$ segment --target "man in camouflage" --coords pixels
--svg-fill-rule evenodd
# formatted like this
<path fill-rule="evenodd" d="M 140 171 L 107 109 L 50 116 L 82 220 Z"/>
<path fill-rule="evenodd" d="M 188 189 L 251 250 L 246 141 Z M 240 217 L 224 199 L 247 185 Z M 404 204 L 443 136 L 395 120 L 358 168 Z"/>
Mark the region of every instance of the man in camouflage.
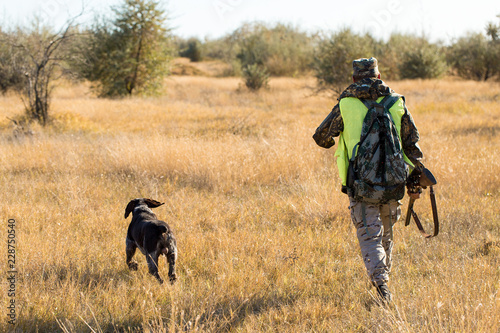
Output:
<path fill-rule="evenodd" d="M 391 268 L 393 241 L 392 226 L 401 216 L 400 201 L 396 201 L 383 204 L 364 204 L 350 196 L 350 207 L 352 221 L 356 229 L 362 255 L 368 275 L 380 296 L 385 301 L 391 301 L 391 294 L 387 285 Z M 342 112 L 359 112 L 355 110 L 341 110 L 341 99 L 349 97 L 353 97 L 357 99 L 376 100 L 381 97 L 389 95 L 394 92 L 381 80 L 376 58 L 358 59 L 353 61 L 353 83 L 344 90 L 338 99 L 339 103 L 336 104 L 329 115 L 317 129 L 313 137 L 318 145 L 325 148 L 331 148 L 335 143 L 334 138 L 344 133 L 344 121 L 342 117 Z M 412 117 L 404 103 L 400 103 L 401 113 L 400 137 L 404 153 L 416 170 L 415 175 L 424 168 L 421 160 L 423 155 L 418 145 L 419 134 Z M 411 197 L 417 199 L 421 190 L 418 186 L 408 187 L 408 192 Z M 348 193 L 344 183 L 343 192 Z"/>

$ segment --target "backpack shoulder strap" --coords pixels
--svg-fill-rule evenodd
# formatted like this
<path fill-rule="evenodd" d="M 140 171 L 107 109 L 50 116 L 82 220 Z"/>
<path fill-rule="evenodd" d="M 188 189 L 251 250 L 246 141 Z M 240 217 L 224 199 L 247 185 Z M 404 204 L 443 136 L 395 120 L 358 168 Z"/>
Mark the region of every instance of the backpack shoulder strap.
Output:
<path fill-rule="evenodd" d="M 394 93 L 391 94 L 386 96 L 385 96 L 380 103 L 386 110 L 389 110 L 399 99 L 403 98 L 403 102 L 405 101 L 404 96 Z"/>
<path fill-rule="evenodd" d="M 402 97 L 404 102 L 404 96 L 396 93 L 391 93 L 393 94 L 387 95 L 378 103 L 377 104 L 376 100 L 364 99 L 360 98 L 359 100 L 369 109 L 374 106 L 377 105 L 382 105 L 385 109 L 389 109 Z"/>
<path fill-rule="evenodd" d="M 359 100 L 368 108 L 366 109 L 369 109 L 375 105 L 379 104 L 374 100 L 364 99 L 360 98 Z"/>

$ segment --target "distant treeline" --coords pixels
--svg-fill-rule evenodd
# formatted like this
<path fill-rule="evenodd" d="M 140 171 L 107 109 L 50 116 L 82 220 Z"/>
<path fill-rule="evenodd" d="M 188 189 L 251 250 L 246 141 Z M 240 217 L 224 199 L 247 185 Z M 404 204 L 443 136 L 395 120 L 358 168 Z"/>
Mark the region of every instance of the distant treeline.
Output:
<path fill-rule="evenodd" d="M 21 93 L 29 117 L 44 123 L 48 120 L 48 103 L 52 79 L 62 76 L 91 82 L 92 89 L 101 97 L 116 97 L 135 94 L 154 94 L 159 92 L 165 76 L 169 75 L 169 61 L 178 56 L 190 58 L 194 62 L 205 60 L 218 60 L 229 64 L 226 76 L 242 76 L 248 88 L 256 90 L 267 85 L 270 76 L 316 76 L 318 90 L 329 90 L 337 92 L 350 81 L 352 59 L 375 56 L 379 61 L 379 68 L 385 79 L 393 80 L 423 78 L 437 78 L 445 74 L 483 81 L 500 78 L 500 23 L 488 22 L 484 32 L 472 32 L 455 40 L 449 45 L 430 42 L 428 37 L 395 33 L 386 41 L 375 38 L 369 34 L 359 34 L 348 28 L 328 33 L 308 33 L 292 25 L 282 24 L 271 25 L 257 22 L 244 24 L 233 32 L 220 38 L 200 40 L 195 38 L 185 39 L 176 37 L 169 24 L 165 9 L 156 0 L 122 0 L 121 5 L 112 8 L 113 16 L 105 18 L 96 18 L 91 26 L 83 27 L 76 25 L 72 19 L 59 31 L 41 25 L 35 19 L 32 27 L 0 28 L 0 92 L 15 90 Z"/>
<path fill-rule="evenodd" d="M 228 75 L 241 75 L 244 67 L 255 63 L 266 69 L 271 76 L 294 76 L 315 75 L 321 88 L 329 88 L 340 82 L 340 86 L 350 80 L 352 59 L 374 56 L 379 60 L 379 67 L 385 78 L 390 80 L 438 78 L 446 74 L 459 76 L 465 79 L 484 81 L 491 79 L 499 79 L 500 69 L 500 24 L 489 23 L 484 32 L 471 32 L 447 45 L 440 42 L 433 43 L 425 36 L 395 33 L 386 41 L 375 38 L 369 34 L 359 34 L 348 28 L 329 33 L 307 33 L 291 25 L 281 24 L 270 25 L 258 22 L 245 24 L 230 34 L 218 39 L 200 40 L 196 38 L 185 39 L 175 38 L 175 43 L 180 56 L 187 57 L 194 61 L 218 59 L 232 65 L 232 71 Z"/>

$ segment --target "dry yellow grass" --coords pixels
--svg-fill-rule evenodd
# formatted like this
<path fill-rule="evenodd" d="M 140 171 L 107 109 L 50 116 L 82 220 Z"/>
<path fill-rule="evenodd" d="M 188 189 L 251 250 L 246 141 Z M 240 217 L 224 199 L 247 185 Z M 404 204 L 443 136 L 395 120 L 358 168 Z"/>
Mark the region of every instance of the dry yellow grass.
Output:
<path fill-rule="evenodd" d="M 312 79 L 272 79 L 269 90 L 253 94 L 240 87 L 240 80 L 231 78 L 173 77 L 166 82 L 164 97 L 105 100 L 92 97 L 85 85 L 59 87 L 52 101 L 53 125 L 45 129 L 34 127 L 32 136 L 15 136 L 7 118 L 23 112 L 17 96 L 0 96 L 0 152 L 2 192 L 0 196 L 4 251 L 0 257 L 1 267 L 7 272 L 7 219 L 16 219 L 18 281 L 16 286 L 17 324 L 11 327 L 3 315 L 0 330 L 53 332 L 116 331 L 177 332 L 500 332 L 500 210 L 499 206 L 500 186 L 500 86 L 455 80 L 392 82 L 393 88 L 405 95 L 421 134 L 425 163 L 438 178 L 437 194 L 442 230 L 437 239 L 424 240 L 413 225 L 405 229 L 401 222 L 395 227 L 395 259 L 390 285 L 396 300 L 388 309 L 375 305 L 347 208 L 348 200 L 341 192 L 332 150 L 320 149 L 310 136 L 335 103 L 330 97 L 311 95 Z M 147 196 L 167 203 L 155 212 L 175 229 L 179 248 L 178 283 L 161 286 L 148 274 L 144 258 L 138 257 L 139 271 L 130 273 L 125 264 L 125 236 L 128 223 L 122 216 L 129 199 Z M 427 224 L 431 213 L 427 195 L 415 207 Z M 7 284 L 2 280 L 2 311 L 7 314 Z M 161 260 L 160 273 L 166 277 L 166 260 Z"/>

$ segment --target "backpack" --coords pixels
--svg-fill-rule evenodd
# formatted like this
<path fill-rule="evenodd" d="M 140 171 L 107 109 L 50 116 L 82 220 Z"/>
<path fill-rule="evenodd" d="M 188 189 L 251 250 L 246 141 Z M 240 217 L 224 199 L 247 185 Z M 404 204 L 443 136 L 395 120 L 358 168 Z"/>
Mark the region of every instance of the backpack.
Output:
<path fill-rule="evenodd" d="M 402 199 L 405 193 L 406 180 L 409 174 L 409 166 L 405 161 L 401 142 L 395 125 L 389 110 L 403 96 L 396 94 L 386 95 L 380 103 L 373 100 L 359 99 L 369 109 L 363 121 L 360 141 L 354 146 L 349 164 L 347 178 L 347 188 L 348 194 L 358 201 L 375 204 L 382 204 Z"/>

